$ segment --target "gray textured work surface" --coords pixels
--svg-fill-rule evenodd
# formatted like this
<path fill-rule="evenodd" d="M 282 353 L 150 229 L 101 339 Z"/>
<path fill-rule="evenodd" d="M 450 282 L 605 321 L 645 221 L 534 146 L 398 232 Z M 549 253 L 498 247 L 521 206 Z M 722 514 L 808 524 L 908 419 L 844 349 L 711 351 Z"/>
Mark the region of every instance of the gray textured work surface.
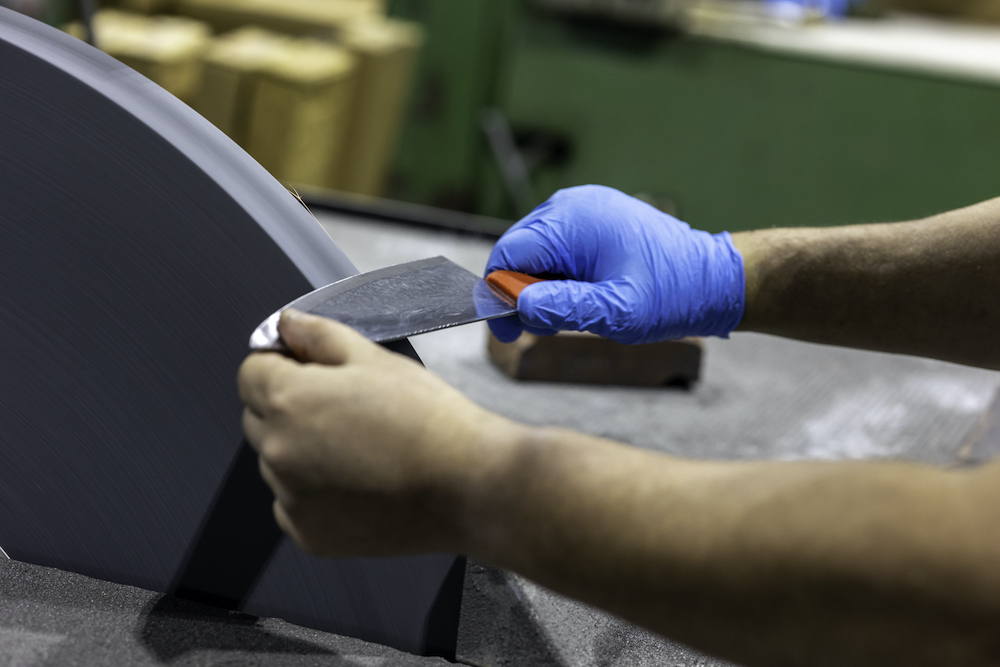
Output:
<path fill-rule="evenodd" d="M 300 627 L 273 618 L 263 619 L 171 598 L 146 590 L 114 584 L 62 571 L 0 558 L 0 667 L 29 667 L 75 665 L 148 665 L 197 666 L 248 665 L 320 667 L 426 667 L 449 664 L 442 659 L 418 657 L 376 644 Z"/>
<path fill-rule="evenodd" d="M 998 373 L 910 357 L 846 350 L 751 334 L 734 334 L 730 340 L 706 339 L 702 381 L 691 390 L 610 388 L 512 381 L 491 365 L 485 350 L 486 327 L 481 323 L 411 338 L 425 365 L 483 406 L 522 422 L 563 426 L 686 457 L 730 459 L 862 458 L 901 457 L 937 464 L 949 464 L 989 404 L 1000 382 Z M 471 564 L 467 572 L 459 641 L 459 658 L 469 663 L 487 665 L 659 665 L 691 667 L 717 667 L 726 664 L 677 645 L 589 607 L 564 598 L 519 577 Z M 477 273 L 482 273 L 492 244 L 481 239 L 321 214 L 319 218 L 330 235 L 363 271 L 439 253 Z"/>

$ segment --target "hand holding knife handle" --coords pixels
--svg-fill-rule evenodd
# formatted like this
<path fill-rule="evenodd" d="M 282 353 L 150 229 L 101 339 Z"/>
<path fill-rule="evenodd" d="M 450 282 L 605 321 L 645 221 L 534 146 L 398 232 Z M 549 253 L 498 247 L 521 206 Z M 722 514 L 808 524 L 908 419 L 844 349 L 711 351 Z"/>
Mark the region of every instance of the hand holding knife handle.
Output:
<path fill-rule="evenodd" d="M 506 270 L 496 270 L 486 276 L 485 280 L 494 293 L 512 306 L 516 307 L 518 297 L 523 289 L 528 285 L 545 280 L 545 279 L 532 276 L 518 272 Z"/>

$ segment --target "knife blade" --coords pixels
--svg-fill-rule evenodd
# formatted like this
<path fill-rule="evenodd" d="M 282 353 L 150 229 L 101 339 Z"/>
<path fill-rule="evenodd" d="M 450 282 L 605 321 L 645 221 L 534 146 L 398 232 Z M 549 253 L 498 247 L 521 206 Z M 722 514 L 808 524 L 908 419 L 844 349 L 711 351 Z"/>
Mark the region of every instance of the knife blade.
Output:
<path fill-rule="evenodd" d="M 492 273 L 484 280 L 442 256 L 438 256 L 396 265 L 349 277 L 313 291 L 291 302 L 264 320 L 250 336 L 251 350 L 286 350 L 277 330 L 281 312 L 291 308 L 337 320 L 354 328 L 374 342 L 387 342 L 449 327 L 516 314 L 516 296 L 525 285 L 538 280 L 530 276 L 504 271 Z M 500 281 L 497 274 L 504 274 Z"/>

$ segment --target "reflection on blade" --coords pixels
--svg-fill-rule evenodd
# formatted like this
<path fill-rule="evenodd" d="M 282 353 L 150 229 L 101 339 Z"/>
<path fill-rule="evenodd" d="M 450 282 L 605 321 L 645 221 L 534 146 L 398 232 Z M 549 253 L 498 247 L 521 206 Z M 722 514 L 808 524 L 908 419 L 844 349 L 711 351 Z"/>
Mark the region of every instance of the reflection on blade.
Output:
<path fill-rule="evenodd" d="M 437 257 L 405 263 L 350 277 L 314 291 L 294 301 L 283 309 L 290 307 L 345 323 L 375 342 L 386 342 L 448 327 L 515 314 L 516 309 L 494 294 L 481 278 L 443 257 Z M 283 349 L 277 330 L 279 310 L 262 323 L 250 338 L 250 349 Z"/>

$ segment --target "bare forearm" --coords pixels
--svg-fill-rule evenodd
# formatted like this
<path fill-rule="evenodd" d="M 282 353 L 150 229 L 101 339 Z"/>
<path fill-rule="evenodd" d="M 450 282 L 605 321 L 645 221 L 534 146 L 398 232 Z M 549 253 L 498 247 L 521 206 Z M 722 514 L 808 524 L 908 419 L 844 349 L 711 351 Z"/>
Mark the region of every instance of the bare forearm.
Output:
<path fill-rule="evenodd" d="M 517 457 L 493 485 L 479 487 L 487 501 L 470 504 L 478 514 L 468 548 L 472 555 L 519 572 L 558 591 L 615 612 L 649 628 L 713 653 L 752 665 L 784 664 L 843 665 L 995 664 L 991 636 L 1000 619 L 1000 541 L 993 536 L 1000 514 L 983 472 L 952 472 L 901 464 L 835 463 L 732 463 L 683 461 L 567 431 L 521 431 Z"/>
<path fill-rule="evenodd" d="M 973 206 L 915 222 L 814 229 L 776 229 L 734 234 L 734 242 L 744 257 L 747 283 L 746 311 L 740 329 L 781 335 L 815 342 L 918 355 L 991 368 L 1000 368 L 1000 310 L 995 299 L 1000 290 L 1000 198 Z"/>

